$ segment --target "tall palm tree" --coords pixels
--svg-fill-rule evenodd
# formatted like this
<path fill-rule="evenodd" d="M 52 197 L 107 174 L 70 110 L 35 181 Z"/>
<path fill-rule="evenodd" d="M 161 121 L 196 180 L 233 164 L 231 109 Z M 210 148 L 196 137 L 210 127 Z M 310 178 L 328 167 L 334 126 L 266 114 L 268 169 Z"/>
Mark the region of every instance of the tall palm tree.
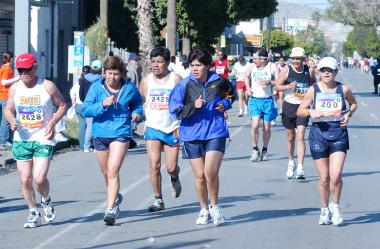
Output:
<path fill-rule="evenodd" d="M 176 53 L 176 0 L 168 0 L 167 3 L 167 47 L 170 51 L 171 55 L 175 55 Z"/>
<path fill-rule="evenodd" d="M 103 24 L 106 28 L 108 31 L 108 0 L 100 0 L 100 19 Z"/>
<path fill-rule="evenodd" d="M 152 17 L 152 13 L 153 13 L 151 0 L 137 0 L 138 15 L 138 19 L 139 39 L 139 51 L 144 75 L 149 72 L 149 54 L 153 47 L 153 40 Z"/>

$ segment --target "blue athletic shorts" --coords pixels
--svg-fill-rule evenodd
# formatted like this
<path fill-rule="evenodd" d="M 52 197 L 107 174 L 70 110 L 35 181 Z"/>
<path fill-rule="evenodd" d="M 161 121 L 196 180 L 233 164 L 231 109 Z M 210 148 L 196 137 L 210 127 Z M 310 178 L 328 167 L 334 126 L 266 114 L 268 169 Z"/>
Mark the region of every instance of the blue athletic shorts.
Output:
<path fill-rule="evenodd" d="M 261 117 L 264 121 L 265 122 L 271 122 L 271 121 L 276 119 L 277 115 L 277 110 L 276 110 L 274 102 L 273 97 L 265 98 L 260 98 L 250 97 L 249 102 L 249 113 L 251 118 L 258 116 L 262 116 Z"/>
<path fill-rule="evenodd" d="M 148 127 L 146 127 L 146 130 L 144 134 L 144 139 L 147 140 L 158 140 L 165 144 L 169 145 L 170 146 L 175 146 L 179 144 L 178 131 L 177 129 L 172 132 L 168 134 L 156 129 Z"/>
<path fill-rule="evenodd" d="M 193 159 L 203 157 L 205 156 L 207 152 L 212 151 L 219 151 L 223 153 L 225 152 L 226 142 L 226 138 L 213 138 L 215 139 L 205 140 L 185 141 L 182 149 L 183 159 Z"/>
<path fill-rule="evenodd" d="M 131 141 L 131 138 L 129 137 L 111 138 L 94 137 L 93 140 L 93 145 L 95 150 L 100 151 L 108 151 L 109 149 L 110 144 L 115 141 L 123 143 L 127 143 Z"/>
<path fill-rule="evenodd" d="M 323 132 L 316 127 L 312 126 L 309 133 L 309 141 L 310 149 L 313 160 L 317 160 L 323 158 L 328 158 L 330 154 L 340 151 L 346 153 L 349 148 L 349 139 L 347 130 L 343 130 L 331 132 Z"/>

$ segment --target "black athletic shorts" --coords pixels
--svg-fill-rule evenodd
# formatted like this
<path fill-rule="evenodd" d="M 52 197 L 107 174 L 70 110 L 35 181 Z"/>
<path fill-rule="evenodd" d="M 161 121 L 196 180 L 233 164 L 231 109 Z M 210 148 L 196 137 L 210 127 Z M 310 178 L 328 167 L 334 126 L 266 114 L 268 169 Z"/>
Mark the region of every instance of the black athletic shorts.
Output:
<path fill-rule="evenodd" d="M 282 120 L 283 126 L 287 129 L 294 129 L 301 125 L 306 127 L 308 126 L 309 118 L 302 117 L 298 117 L 297 114 L 297 110 L 299 106 L 298 104 L 292 104 L 285 101 L 283 102 L 282 113 Z"/>

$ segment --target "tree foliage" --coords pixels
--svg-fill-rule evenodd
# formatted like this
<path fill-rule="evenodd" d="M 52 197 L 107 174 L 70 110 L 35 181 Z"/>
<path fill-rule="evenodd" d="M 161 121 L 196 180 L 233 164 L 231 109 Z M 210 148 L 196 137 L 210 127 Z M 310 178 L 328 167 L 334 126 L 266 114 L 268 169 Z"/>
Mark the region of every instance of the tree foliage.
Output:
<path fill-rule="evenodd" d="M 323 56 L 328 54 L 330 50 L 330 48 L 327 44 L 326 40 L 323 33 L 319 30 L 311 26 L 308 26 L 307 30 L 300 31 L 296 34 L 295 39 L 294 46 L 298 47 L 302 47 L 306 50 L 305 51 L 306 54 L 311 56 L 316 55 Z"/>
<path fill-rule="evenodd" d="M 380 26 L 380 0 L 360 0 L 362 1 L 354 0 L 329 0 L 330 6 L 327 10 L 327 16 L 334 21 L 353 26 Z"/>
<path fill-rule="evenodd" d="M 356 51 L 362 56 L 367 57 L 378 57 L 380 54 L 380 41 L 379 37 L 376 33 L 376 29 L 373 27 L 365 29 L 362 27 L 355 27 L 348 35 L 346 41 L 343 45 L 343 52 L 345 56 L 352 56 L 353 52 Z"/>
<path fill-rule="evenodd" d="M 284 54 L 284 50 L 288 50 L 293 47 L 294 42 L 293 37 L 287 33 L 277 29 L 271 32 L 270 45 L 271 50 L 275 53 Z M 269 31 L 265 30 L 260 33 L 262 33 L 264 38 L 263 42 L 264 46 L 268 47 L 268 32 Z"/>
<path fill-rule="evenodd" d="M 97 22 L 85 30 L 84 37 L 85 41 L 85 45 L 89 47 L 93 59 L 104 59 L 106 55 L 106 44 L 108 36 L 106 27 L 101 23 L 99 17 L 97 21 Z"/>

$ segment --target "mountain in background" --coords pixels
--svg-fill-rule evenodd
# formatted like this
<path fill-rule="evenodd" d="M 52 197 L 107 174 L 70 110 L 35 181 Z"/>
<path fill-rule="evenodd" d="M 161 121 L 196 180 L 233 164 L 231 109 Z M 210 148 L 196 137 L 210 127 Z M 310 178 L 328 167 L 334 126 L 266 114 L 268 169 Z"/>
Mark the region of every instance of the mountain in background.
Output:
<path fill-rule="evenodd" d="M 324 10 L 314 7 L 308 5 L 292 3 L 287 2 L 279 1 L 278 10 L 275 14 L 274 21 L 276 27 L 287 28 L 287 21 L 290 19 L 302 19 L 307 20 L 308 24 L 315 26 L 315 22 L 312 20 L 312 16 L 313 12 L 317 11 L 321 13 L 322 17 L 319 23 L 319 29 L 324 33 L 327 40 L 331 42 L 332 47 L 336 46 L 340 43 L 342 43 L 346 41 L 347 34 L 352 30 L 352 26 L 346 26 L 340 23 L 334 22 L 324 17 Z"/>

